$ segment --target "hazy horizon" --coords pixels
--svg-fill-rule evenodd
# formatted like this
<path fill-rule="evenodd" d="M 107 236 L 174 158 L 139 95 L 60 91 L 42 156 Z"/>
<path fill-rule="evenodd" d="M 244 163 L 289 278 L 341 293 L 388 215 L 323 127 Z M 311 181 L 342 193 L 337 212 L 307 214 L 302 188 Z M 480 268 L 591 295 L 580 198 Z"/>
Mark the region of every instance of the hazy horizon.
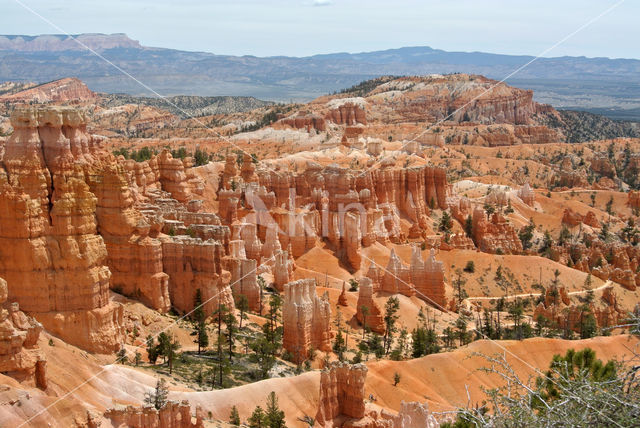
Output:
<path fill-rule="evenodd" d="M 210 53 L 218 55 L 243 56 L 247 56 L 260 58 L 279 57 L 304 58 L 323 55 L 340 54 L 349 54 L 354 55 L 375 52 L 391 51 L 403 49 L 426 48 L 454 53 L 476 53 L 511 56 L 528 56 L 533 57 L 533 54 L 521 53 L 506 54 L 502 52 L 497 52 L 474 50 L 450 50 L 442 49 L 436 46 L 423 45 L 405 46 L 400 46 L 381 49 L 375 49 L 363 51 L 338 51 L 319 53 L 301 56 L 281 54 L 277 54 L 264 56 L 249 54 L 228 54 L 205 51 L 171 48 L 164 46 L 149 45 L 138 40 L 125 33 L 107 33 L 93 32 L 91 33 L 84 33 L 68 34 L 74 37 L 82 35 L 88 35 L 93 34 L 110 36 L 122 34 L 132 40 L 140 43 L 140 45 L 146 48 L 155 48 L 180 50 L 188 52 L 199 52 Z M 62 36 L 67 37 L 67 34 L 55 33 L 42 33 L 40 34 L 0 34 L 0 36 L 23 37 L 56 36 Z M 614 60 L 618 59 L 631 60 L 640 60 L 640 57 L 612 57 L 577 55 L 563 55 L 566 57 L 574 57 L 578 58 L 582 57 L 591 59 L 602 58 Z M 544 56 L 544 58 L 562 58 L 563 56 Z"/>
<path fill-rule="evenodd" d="M 616 7 L 544 55 L 548 57 L 576 56 L 639 59 L 636 42 L 640 37 L 640 27 L 635 22 L 640 13 L 639 2 L 566 1 L 549 8 L 500 0 L 487 0 L 479 10 L 471 0 L 451 2 L 438 1 L 420 2 L 403 0 L 391 3 L 378 0 L 369 1 L 366 6 L 354 0 L 276 0 L 268 4 L 255 0 L 209 2 L 202 0 L 190 0 L 177 5 L 165 0 L 155 2 L 115 0 L 111 2 L 70 0 L 53 5 L 43 0 L 7 1 L 0 21 L 3 33 L 9 35 L 36 35 L 61 33 L 49 21 L 66 33 L 124 33 L 145 46 L 243 56 L 293 56 L 300 57 L 333 53 L 355 53 L 424 46 L 453 52 L 480 52 L 509 55 L 537 56 L 617 3 Z M 20 3 L 40 14 L 41 18 L 25 8 Z"/>

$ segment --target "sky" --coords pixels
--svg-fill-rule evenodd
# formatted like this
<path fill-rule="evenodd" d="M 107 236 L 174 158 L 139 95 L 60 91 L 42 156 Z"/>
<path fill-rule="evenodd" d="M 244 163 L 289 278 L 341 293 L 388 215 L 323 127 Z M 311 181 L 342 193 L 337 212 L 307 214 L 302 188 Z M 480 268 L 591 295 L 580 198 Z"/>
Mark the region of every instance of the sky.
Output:
<path fill-rule="evenodd" d="M 424 46 L 451 51 L 479 51 L 495 53 L 553 56 L 576 56 L 626 58 L 640 58 L 640 0 L 634 0 L 526 0 L 294 0 L 113 0 L 105 1 L 83 0 L 54 1 L 50 0 L 0 0 L 0 33 L 30 35 L 60 33 L 56 28 L 26 9 L 23 4 L 68 33 L 125 33 L 143 45 L 235 55 L 276 56 L 305 56 L 324 53 L 373 51 L 408 46 Z M 618 6 L 585 28 L 579 29 L 614 5 Z M 561 41 L 576 30 L 576 34 Z"/>

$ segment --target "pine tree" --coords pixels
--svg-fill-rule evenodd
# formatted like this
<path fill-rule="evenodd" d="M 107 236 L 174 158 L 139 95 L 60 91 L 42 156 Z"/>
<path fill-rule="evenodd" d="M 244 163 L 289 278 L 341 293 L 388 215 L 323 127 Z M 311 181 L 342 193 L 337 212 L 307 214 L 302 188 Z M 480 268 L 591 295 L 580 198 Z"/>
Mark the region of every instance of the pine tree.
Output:
<path fill-rule="evenodd" d="M 518 236 L 522 244 L 524 250 L 530 249 L 532 246 L 532 240 L 534 235 L 535 225 L 531 218 L 529 224 L 520 229 Z"/>
<path fill-rule="evenodd" d="M 246 313 L 249 309 L 248 302 L 246 295 L 241 295 L 238 299 L 237 305 L 236 305 L 238 310 L 240 311 L 239 322 L 239 327 L 238 327 L 241 331 L 242 327 L 242 322 L 248 318 L 246 314 Z"/>
<path fill-rule="evenodd" d="M 397 312 L 399 311 L 400 305 L 398 298 L 392 295 L 387 301 L 385 305 L 385 313 L 384 320 L 386 329 L 384 335 L 384 343 L 385 353 L 388 353 L 392 342 L 393 334 L 396 330 L 395 324 L 398 318 Z"/>
<path fill-rule="evenodd" d="M 616 378 L 617 372 L 615 362 L 611 360 L 604 364 L 596 356 L 595 351 L 589 348 L 586 348 L 580 351 L 569 349 L 564 356 L 558 355 L 554 355 L 550 368 L 545 377 L 537 379 L 537 384 L 544 387 L 542 396 L 547 402 L 558 398 L 561 390 L 566 390 L 568 385 L 572 380 L 583 379 L 596 382 L 603 382 L 610 381 Z"/>
<path fill-rule="evenodd" d="M 257 282 L 260 290 L 260 300 L 259 311 L 259 315 L 262 316 L 263 306 L 263 293 L 266 286 L 266 282 L 262 276 L 258 274 L 257 278 Z"/>
<path fill-rule="evenodd" d="M 397 361 L 402 360 L 405 356 L 407 352 L 408 342 L 408 333 L 407 329 L 403 327 L 399 333 L 398 338 L 395 349 L 391 353 L 391 359 Z"/>
<path fill-rule="evenodd" d="M 170 339 L 166 332 L 161 332 L 158 336 L 158 355 L 162 355 L 163 357 L 163 363 L 166 363 L 167 359 L 169 346 L 170 342 Z"/>
<path fill-rule="evenodd" d="M 233 361 L 234 352 L 233 351 L 235 343 L 235 339 L 237 331 L 237 320 L 234 313 L 230 311 L 225 315 L 224 320 L 227 330 L 228 354 L 230 363 Z"/>
<path fill-rule="evenodd" d="M 592 291 L 593 281 L 593 279 L 590 272 L 585 279 L 583 288 L 586 290 L 591 291 Z"/>
<path fill-rule="evenodd" d="M 519 298 L 511 304 L 508 311 L 510 316 L 514 323 L 514 331 L 516 334 L 516 339 L 521 340 L 522 338 L 522 334 L 520 322 L 521 322 L 523 316 L 524 310 L 522 303 Z"/>
<path fill-rule="evenodd" d="M 225 342 L 225 339 L 222 333 L 222 326 L 223 320 L 228 311 L 226 305 L 219 303 L 217 310 L 213 314 L 217 321 L 217 337 L 216 341 L 217 349 L 217 355 L 219 366 L 219 382 L 222 386 L 222 378 L 223 370 L 222 366 L 224 357 L 223 356 L 223 350 Z"/>
<path fill-rule="evenodd" d="M 280 310 L 282 306 L 282 301 L 281 297 L 277 294 L 273 294 L 270 299 L 269 304 L 269 309 L 267 317 L 269 321 L 268 325 L 269 329 L 269 338 L 275 346 L 276 333 L 277 325 L 280 314 Z"/>
<path fill-rule="evenodd" d="M 145 393 L 145 397 L 144 400 L 145 404 L 154 406 L 158 410 L 164 407 L 167 401 L 168 393 L 169 392 L 168 387 L 164 378 L 162 378 L 157 380 L 155 389 L 154 391 Z"/>
<path fill-rule="evenodd" d="M 209 340 L 205 320 L 203 319 L 199 321 L 197 329 L 198 354 L 200 354 L 202 349 L 206 349 L 209 344 Z"/>
<path fill-rule="evenodd" d="M 452 328 L 448 326 L 443 331 L 445 345 L 448 349 L 453 347 L 453 343 L 456 336 L 456 335 Z"/>
<path fill-rule="evenodd" d="M 274 391 L 271 391 L 267 398 L 267 404 L 266 408 L 265 417 L 266 426 L 270 428 L 286 428 L 285 417 L 285 413 L 278 406 L 278 399 Z"/>
<path fill-rule="evenodd" d="M 242 423 L 241 422 L 238 410 L 236 406 L 234 405 L 231 410 L 229 420 L 230 425 L 238 426 Z"/>
<path fill-rule="evenodd" d="M 501 323 L 500 318 L 500 313 L 504 310 L 506 303 L 504 297 L 502 297 L 496 301 L 497 323 L 496 333 L 496 337 L 498 340 L 501 339 L 502 335 Z"/>
<path fill-rule="evenodd" d="M 401 379 L 400 373 L 396 372 L 394 374 L 394 386 L 397 386 L 399 383 Z"/>
<path fill-rule="evenodd" d="M 453 225 L 453 223 L 450 214 L 446 211 L 444 211 L 440 220 L 438 227 L 439 230 L 446 234 L 449 234 Z"/>
<path fill-rule="evenodd" d="M 493 213 L 495 213 L 495 209 L 491 204 L 487 203 L 485 203 L 484 207 L 483 205 L 484 211 L 485 211 L 488 218 L 490 218 Z"/>
<path fill-rule="evenodd" d="M 490 338 L 490 339 L 494 338 L 494 330 L 492 320 L 493 316 L 493 312 L 488 310 L 489 309 L 485 309 L 484 312 L 484 324 L 482 328 L 483 333 L 483 337 Z"/>
<path fill-rule="evenodd" d="M 606 205 L 606 211 L 609 215 L 613 215 L 614 214 L 612 209 L 613 203 L 613 197 L 612 195 Z"/>
<path fill-rule="evenodd" d="M 362 321 L 363 326 L 362 328 L 363 334 L 362 332 L 362 337 L 363 341 L 365 339 L 366 329 L 366 317 L 367 317 L 369 313 L 369 309 L 368 307 L 363 305 L 362 307 L 361 305 Z"/>
<path fill-rule="evenodd" d="M 260 369 L 260 372 L 263 379 L 268 378 L 270 369 L 272 368 L 275 363 L 275 354 L 274 345 L 266 338 L 264 333 L 261 333 L 249 344 L 253 352 L 249 357 L 251 361 L 257 363 Z"/>
<path fill-rule="evenodd" d="M 221 388 L 223 387 L 223 375 L 230 372 L 230 366 L 228 357 L 223 351 L 227 344 L 227 337 L 224 333 L 217 336 L 217 346 L 219 351 L 217 357 L 217 361 L 218 383 Z"/>
<path fill-rule="evenodd" d="M 473 239 L 473 223 L 471 215 L 468 215 L 465 221 L 464 227 L 465 233 L 469 238 Z"/>
<path fill-rule="evenodd" d="M 344 359 L 344 353 L 346 349 L 344 337 L 342 333 L 342 329 L 338 329 L 338 330 L 334 343 L 333 347 L 333 351 L 338 355 L 338 359 L 341 361 L 345 360 Z"/>
<path fill-rule="evenodd" d="M 260 406 L 257 406 L 247 421 L 249 428 L 267 428 L 268 426 L 265 419 L 266 416 L 263 410 Z"/>
<path fill-rule="evenodd" d="M 116 354 L 116 363 L 125 364 L 127 361 L 127 356 L 126 351 L 124 347 L 121 347 Z"/>
<path fill-rule="evenodd" d="M 457 330 L 457 334 L 456 334 L 459 340 L 460 346 L 461 346 L 467 343 L 467 323 L 466 319 L 462 316 L 459 316 L 459 317 L 456 321 L 455 325 Z"/>
<path fill-rule="evenodd" d="M 205 318 L 205 315 L 203 307 L 201 289 L 197 288 L 194 297 L 194 308 L 191 314 L 191 317 L 197 325 L 200 320 Z"/>
<path fill-rule="evenodd" d="M 374 334 L 370 335 L 367 343 L 368 345 L 368 350 L 374 354 L 378 358 L 382 358 L 385 353 L 385 349 L 383 340 L 378 334 L 372 333 Z"/>
<path fill-rule="evenodd" d="M 462 301 L 468 297 L 468 294 L 464 288 L 467 281 L 463 278 L 461 269 L 456 269 L 456 274 L 457 276 L 453 284 L 455 288 L 456 292 L 456 298 L 458 302 L 458 307 L 461 307 Z"/>
<path fill-rule="evenodd" d="M 198 345 L 198 354 L 200 354 L 202 348 L 206 348 L 208 345 L 208 337 L 206 329 L 206 324 L 205 322 L 206 316 L 204 312 L 202 298 L 201 289 L 198 288 L 195 293 L 194 300 L 194 309 L 191 315 L 196 333 L 196 342 Z"/>
<path fill-rule="evenodd" d="M 153 336 L 149 335 L 148 335 L 146 339 L 147 352 L 149 361 L 151 364 L 155 364 L 159 355 L 159 350 L 155 343 Z"/>
<path fill-rule="evenodd" d="M 173 337 L 169 342 L 167 348 L 167 358 L 169 366 L 169 373 L 172 374 L 173 366 L 177 355 L 176 352 L 181 346 L 175 337 Z"/>
<path fill-rule="evenodd" d="M 434 353 L 438 353 L 440 350 L 438 343 L 438 338 L 436 332 L 432 329 L 422 325 L 415 328 L 412 332 L 411 353 L 412 357 L 416 358 Z"/>

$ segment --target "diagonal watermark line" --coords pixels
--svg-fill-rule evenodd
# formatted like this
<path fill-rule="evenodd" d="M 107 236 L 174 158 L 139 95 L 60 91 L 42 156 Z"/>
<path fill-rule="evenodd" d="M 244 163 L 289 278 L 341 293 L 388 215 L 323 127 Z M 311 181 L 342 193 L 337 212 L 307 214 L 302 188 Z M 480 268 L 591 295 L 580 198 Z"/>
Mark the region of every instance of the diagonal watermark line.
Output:
<path fill-rule="evenodd" d="M 152 336 L 155 339 L 162 333 L 177 325 L 177 323 L 186 318 L 196 310 L 203 307 L 207 303 L 216 298 L 225 291 L 249 276 L 257 272 L 257 269 L 265 264 L 275 259 L 275 254 L 268 259 L 260 263 L 260 265 L 251 270 L 245 275 L 234 282 L 226 286 L 216 294 L 211 297 L 180 317 L 175 320 L 167 326 Z M 94 379 L 98 378 L 103 373 L 112 365 L 109 364 L 99 371 L 72 389 L 61 396 L 52 403 L 39 411 L 28 419 L 22 422 L 17 428 L 24 426 L 28 423 L 59 403 L 61 401 Z M 135 349 L 140 349 L 142 346 L 136 346 Z"/>
<path fill-rule="evenodd" d="M 48 19 L 20 0 L 13 0 L 18 4 L 31 13 L 42 20 L 49 25 L 70 38 L 79 45 L 94 55 L 114 68 L 119 72 L 131 79 L 142 87 L 150 92 L 184 114 L 187 119 L 193 120 L 207 130 L 215 134 L 217 138 L 229 144 L 245 154 L 252 155 L 236 144 L 230 139 L 210 127 L 196 117 L 188 113 L 183 109 L 171 101 L 168 97 L 161 94 L 140 80 L 87 45 Z"/>
<path fill-rule="evenodd" d="M 570 33 L 565 36 L 557 42 L 537 55 L 533 58 L 510 73 L 505 77 L 488 88 L 467 102 L 445 117 L 428 126 L 410 140 L 403 143 L 399 150 L 400 152 L 409 144 L 416 141 L 420 137 L 426 133 L 432 128 L 444 122 L 463 109 L 500 85 L 551 51 L 606 15 L 626 1 L 620 0 L 615 3 L 596 16 L 592 18 L 582 25 Z M 359 176 L 361 176 L 390 157 L 382 158 L 374 163 L 362 172 Z"/>
<path fill-rule="evenodd" d="M 83 43 L 53 23 L 19 0 L 13 0 L 24 8 L 71 38 L 77 43 L 95 55 L 157 96 L 183 113 L 191 119 L 195 119 L 198 123 L 208 130 L 218 135 L 222 140 L 227 142 L 241 151 L 248 154 L 248 152 L 241 148 L 231 141 L 192 116 L 187 113 L 168 99 L 137 79 L 129 73 Z M 622 0 L 607 9 L 599 15 L 592 19 L 528 62 L 511 73 L 506 77 L 483 92 L 467 103 L 436 123 L 428 127 L 409 141 L 404 143 L 401 150 L 408 144 L 414 141 L 429 130 L 432 127 L 443 122 L 454 115 L 459 111 L 488 92 L 532 63 L 559 45 L 596 21 L 624 2 L 624 0 Z M 106 368 L 77 387 L 46 408 L 36 415 L 37 416 L 77 389 L 90 380 L 103 372 Z M 171 327 L 176 323 L 194 311 L 192 310 L 158 333 L 159 334 Z M 446 310 L 410 285 L 409 286 L 446 312 Z M 362 174 L 375 167 L 379 160 L 362 173 Z M 219 295 L 221 292 L 212 297 L 202 304 L 203 305 Z M 255 269 L 240 279 L 240 280 L 253 273 Z M 382 268 L 385 272 L 389 272 L 383 266 Z M 519 358 L 506 349 L 504 350 Z M 21 426 L 28 422 L 32 418 L 19 426 Z M 399 278 L 396 278 L 402 282 L 407 284 Z M 533 367 L 529 365 L 532 369 L 537 370 Z M 371 261 L 368 257 L 364 257 Z"/>
<path fill-rule="evenodd" d="M 500 344 L 496 341 L 490 338 L 476 328 L 474 330 L 484 337 L 484 338 L 515 358 L 531 369 L 535 373 L 548 379 L 569 394 L 572 393 L 552 378 L 517 355 Z M 370 258 L 363 255 L 362 257 L 379 267 L 399 281 L 406 285 L 441 309 L 445 312 L 449 312 L 420 291 L 416 289 L 414 285 L 406 282 Z M 597 409 L 585 402 L 585 405 L 589 408 L 607 419 L 616 425 L 622 428 L 622 425 L 611 419 Z M 581 401 L 579 397 L 575 395 L 570 395 L 576 400 Z"/>

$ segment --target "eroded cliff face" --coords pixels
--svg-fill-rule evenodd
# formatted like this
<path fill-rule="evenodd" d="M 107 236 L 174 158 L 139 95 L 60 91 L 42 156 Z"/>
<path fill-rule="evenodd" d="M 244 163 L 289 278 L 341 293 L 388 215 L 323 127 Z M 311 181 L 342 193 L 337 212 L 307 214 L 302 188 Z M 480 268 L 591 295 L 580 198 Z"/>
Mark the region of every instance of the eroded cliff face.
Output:
<path fill-rule="evenodd" d="M 517 196 L 526 204 L 532 207 L 534 207 L 535 203 L 535 193 L 528 183 L 525 183 L 522 188 L 518 190 Z"/>
<path fill-rule="evenodd" d="M 446 303 L 444 275 L 444 263 L 436 260 L 436 252 L 431 248 L 429 256 L 426 260 L 423 260 L 419 248 L 415 246 L 412 253 L 412 258 L 410 268 L 410 278 L 416 289 L 418 297 L 424 300 L 428 303 L 444 310 Z"/>
<path fill-rule="evenodd" d="M 334 420 L 341 416 L 348 418 L 359 419 L 363 418 L 365 414 L 364 389 L 365 382 L 368 369 L 364 364 L 351 365 L 347 363 L 334 363 L 329 368 L 322 371 L 320 383 L 320 388 L 319 407 L 316 416 L 316 420 L 322 427 L 333 427 Z"/>
<path fill-rule="evenodd" d="M 378 103 L 391 108 L 392 113 L 407 120 L 424 118 L 433 122 L 445 119 L 458 122 L 470 122 L 486 124 L 534 125 L 533 116 L 544 107 L 533 102 L 533 92 L 512 87 L 478 75 L 457 74 L 444 76 L 437 75 L 421 77 L 408 77 L 400 78 L 378 86 L 365 98 L 372 104 Z M 396 96 L 390 97 L 391 92 Z"/>
<path fill-rule="evenodd" d="M 166 312 L 172 307 L 182 314 L 192 311 L 196 290 L 201 289 L 205 313 L 210 314 L 221 304 L 234 307 L 230 285 L 239 278 L 232 278 L 223 261 L 229 252 L 230 231 L 214 213 L 201 212 L 202 180 L 194 176 L 181 159 L 173 159 L 167 150 L 147 162 L 134 163 L 120 159 L 116 162 L 105 162 L 96 179 L 91 183 L 98 200 L 97 215 L 101 234 L 106 242 L 108 253 L 107 263 L 112 272 L 111 288 L 139 300 L 148 306 L 161 312 Z M 251 273 L 251 267 L 245 267 L 245 271 Z"/>
<path fill-rule="evenodd" d="M 218 193 L 221 220 L 227 225 L 237 221 L 258 224 L 256 234 L 262 241 L 254 243 L 256 248 L 262 243 L 262 260 L 274 255 L 275 237 L 281 249 L 287 249 L 295 259 L 316 246 L 320 238 L 325 239 L 335 247 L 337 256 L 356 271 L 361 267 L 361 248 L 376 243 L 402 242 L 406 238 L 400 223 L 401 215 L 406 215 L 417 228 L 423 229 L 428 226 L 429 205 L 446 209 L 448 186 L 445 169 L 425 166 L 403 169 L 384 164 L 377 168 L 360 173 L 335 165 L 324 167 L 313 162 L 308 162 L 304 171 L 299 173 L 266 168 L 256 170 L 254 176 L 256 181 L 247 182 L 237 169 L 233 158 L 228 158 L 221 176 L 222 186 Z"/>
<path fill-rule="evenodd" d="M 315 114 L 302 114 L 300 113 L 293 116 L 282 118 L 272 126 L 277 129 L 280 128 L 284 128 L 288 127 L 296 129 L 304 129 L 308 132 L 315 130 L 321 132 L 326 131 L 326 121 L 322 116 Z"/>
<path fill-rule="evenodd" d="M 356 319 L 357 318 L 358 322 L 375 332 L 379 334 L 384 334 L 385 328 L 383 311 L 374 299 L 374 292 L 371 278 L 365 277 L 360 279 L 359 284 Z M 366 307 L 367 309 L 367 313 L 362 309 Z"/>
<path fill-rule="evenodd" d="M 593 228 L 599 228 L 601 227 L 600 223 L 597 219 L 593 211 L 589 210 L 585 216 L 581 215 L 570 208 L 566 208 L 563 212 L 562 223 L 566 224 L 573 227 L 578 225 L 583 224 L 590 226 Z"/>
<path fill-rule="evenodd" d="M 163 270 L 162 246 L 160 241 L 154 238 L 158 233 L 158 226 L 152 227 L 135 206 L 135 197 L 127 181 L 123 168 L 116 163 L 105 165 L 100 174 L 91 179 L 91 186 L 98 199 L 96 214 L 100 229 L 100 233 L 105 241 L 107 250 L 107 264 L 112 272 L 111 288 L 128 296 L 136 296 L 142 303 L 161 312 L 169 311 L 171 304 L 168 287 L 168 276 Z"/>
<path fill-rule="evenodd" d="M 0 102 L 7 103 L 31 103 L 36 102 L 41 103 L 56 102 L 54 103 L 71 102 L 95 101 L 99 97 L 87 87 L 83 82 L 76 78 L 65 78 L 24 90 L 14 94 L 0 96 Z"/>
<path fill-rule="evenodd" d="M 104 416 L 110 420 L 111 424 L 115 427 L 146 428 L 204 428 L 203 422 L 204 416 L 202 410 L 197 406 L 196 411 L 195 422 L 193 419 L 188 401 L 177 402 L 175 401 L 169 401 L 159 410 L 152 406 L 139 407 L 129 406 L 123 409 L 110 409 L 105 412 Z"/>
<path fill-rule="evenodd" d="M 328 295 L 317 297 L 315 279 L 303 279 L 289 283 L 284 286 L 285 293 L 283 303 L 282 315 L 284 332 L 283 333 L 283 348 L 292 353 L 297 363 L 304 361 L 309 355 L 311 348 L 322 351 L 331 351 L 330 316 L 331 312 Z"/>
<path fill-rule="evenodd" d="M 184 163 L 165 152 L 147 162 L 134 165 L 122 159 L 117 159 L 100 148 L 100 141 L 86 132 L 86 118 L 83 111 L 57 107 L 29 107 L 16 109 L 12 117 L 14 133 L 4 145 L 0 175 L 0 273 L 9 283 L 9 300 L 20 303 L 23 309 L 33 313 L 47 330 L 69 343 L 96 352 L 115 352 L 122 342 L 122 307 L 109 301 L 109 288 L 132 297 L 161 312 L 166 312 L 172 307 L 183 313 L 192 310 L 196 290 L 201 289 L 206 313 L 211 314 L 221 303 L 234 308 L 230 284 L 233 278 L 222 262 L 229 252 L 230 231 L 214 213 L 201 213 L 198 197 L 202 182 L 185 169 Z M 244 260 L 241 272 L 255 274 L 255 266 L 246 266 L 254 261 Z"/>
<path fill-rule="evenodd" d="M 20 311 L 18 303 L 7 303 L 8 291 L 7 282 L 0 277 L 0 371 L 20 381 L 26 381 L 33 384 L 42 389 L 47 389 L 46 368 L 46 361 L 42 352 L 38 347 L 37 342 L 42 329 L 42 325 Z"/>
<path fill-rule="evenodd" d="M 249 309 L 258 313 L 262 306 L 261 295 L 261 291 L 257 281 L 257 261 L 254 259 L 248 259 L 245 250 L 245 241 L 239 240 L 230 241 L 230 254 L 225 260 L 226 268 L 231 274 L 231 281 L 233 293 L 236 303 L 241 295 L 246 297 Z"/>
<path fill-rule="evenodd" d="M 640 209 L 640 191 L 630 191 L 628 194 L 628 205 L 634 209 Z"/>
<path fill-rule="evenodd" d="M 522 243 L 519 238 L 515 229 L 504 217 L 501 213 L 497 212 L 492 214 L 491 219 L 487 220 L 485 213 L 482 209 L 476 208 L 473 213 L 473 231 L 475 243 L 481 251 L 490 253 L 515 254 L 520 254 L 522 251 Z"/>
<path fill-rule="evenodd" d="M 23 309 L 35 314 L 45 328 L 68 342 L 89 350 L 101 352 L 115 352 L 122 340 L 122 307 L 109 301 L 109 284 L 111 273 L 106 265 L 107 251 L 102 237 L 97 234 L 96 209 L 97 198 L 90 190 L 86 177 L 92 173 L 91 164 L 99 142 L 85 133 L 85 122 L 82 113 L 71 109 L 52 107 L 43 108 L 27 107 L 15 109 L 11 119 L 14 133 L 6 143 L 0 171 L 0 204 L 2 215 L 0 223 L 0 273 L 8 282 L 9 300 L 18 302 Z"/>
<path fill-rule="evenodd" d="M 631 291 L 635 291 L 640 284 L 640 273 L 638 269 L 640 265 L 640 249 L 630 244 L 604 242 L 592 235 L 589 239 L 589 246 L 583 243 L 574 245 L 556 245 L 551 248 L 551 259 L 566 264 L 572 263 L 575 269 L 590 273 L 603 280 L 610 280 L 616 282 Z"/>
<path fill-rule="evenodd" d="M 600 298 L 593 301 L 586 305 L 579 302 L 575 303 L 571 301 L 565 287 L 550 287 L 545 294 L 545 301 L 538 304 L 533 313 L 533 318 L 536 319 L 541 316 L 548 320 L 552 326 L 569 331 L 582 332 L 583 327 L 589 316 L 593 316 L 597 326 L 601 328 L 618 325 L 624 317 L 624 313 L 618 304 L 617 297 L 612 287 L 605 288 Z"/>
<path fill-rule="evenodd" d="M 361 105 L 357 102 L 353 102 L 349 99 L 344 100 L 340 99 L 336 99 L 329 103 L 330 110 L 325 114 L 325 119 L 340 125 L 354 125 L 361 124 L 366 125 L 367 121 L 365 112 Z"/>
<path fill-rule="evenodd" d="M 402 402 L 400 412 L 394 413 L 365 402 L 365 383 L 368 370 L 364 364 L 358 364 L 352 365 L 347 363 L 335 362 L 321 372 L 319 403 L 315 421 L 320 427 L 327 428 L 337 427 L 354 428 L 435 428 L 441 426 L 430 411 L 426 403 L 408 402 Z"/>
<path fill-rule="evenodd" d="M 429 257 L 423 261 L 419 247 L 413 246 L 411 263 L 407 266 L 396 254 L 392 248 L 386 268 L 378 267 L 372 264 L 367 273 L 367 278 L 372 281 L 373 290 L 377 290 L 394 294 L 398 293 L 410 297 L 415 296 L 436 307 L 443 309 L 447 302 L 445 293 L 444 272 L 444 266 L 442 262 L 436 260 L 435 250 L 431 249 Z"/>

